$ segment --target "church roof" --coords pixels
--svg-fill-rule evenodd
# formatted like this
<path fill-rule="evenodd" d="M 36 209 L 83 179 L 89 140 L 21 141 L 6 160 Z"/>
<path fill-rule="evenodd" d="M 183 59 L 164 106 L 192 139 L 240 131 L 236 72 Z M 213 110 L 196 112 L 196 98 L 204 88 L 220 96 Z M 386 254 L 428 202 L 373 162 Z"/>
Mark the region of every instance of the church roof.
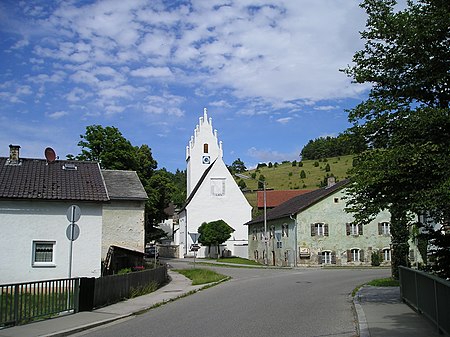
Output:
<path fill-rule="evenodd" d="M 186 207 L 191 201 L 202 184 L 208 174 L 211 170 L 215 163 L 216 163 L 217 159 L 212 163 L 210 164 L 201 177 L 194 188 L 183 206 L 180 210 L 180 212 L 184 210 Z"/>

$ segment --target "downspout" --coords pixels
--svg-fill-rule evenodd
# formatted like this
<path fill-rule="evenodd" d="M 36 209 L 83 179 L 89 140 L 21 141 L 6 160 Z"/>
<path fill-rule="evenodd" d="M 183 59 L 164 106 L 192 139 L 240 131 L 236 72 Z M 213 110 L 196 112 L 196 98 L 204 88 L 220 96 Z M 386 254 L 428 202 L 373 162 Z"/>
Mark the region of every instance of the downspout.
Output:
<path fill-rule="evenodd" d="M 294 246 L 295 244 L 294 251 L 294 267 L 297 267 L 298 246 L 297 239 L 297 222 L 296 217 L 292 218 L 293 214 L 291 214 L 290 217 L 291 220 L 294 220 Z"/>

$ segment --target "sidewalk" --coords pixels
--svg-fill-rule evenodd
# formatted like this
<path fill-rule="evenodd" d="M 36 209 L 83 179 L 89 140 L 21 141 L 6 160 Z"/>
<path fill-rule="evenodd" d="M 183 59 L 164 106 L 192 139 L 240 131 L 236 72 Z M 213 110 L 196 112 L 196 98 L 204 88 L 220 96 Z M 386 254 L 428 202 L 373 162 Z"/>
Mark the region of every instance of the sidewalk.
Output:
<path fill-rule="evenodd" d="M 357 313 L 360 333 L 360 337 L 425 337 L 444 336 L 438 334 L 437 329 L 427 318 L 417 313 L 400 299 L 400 291 L 399 287 L 382 287 L 364 286 L 358 292 L 354 298 L 355 309 Z"/>
<path fill-rule="evenodd" d="M 171 279 L 170 283 L 149 294 L 131 299 L 89 312 L 82 312 L 67 315 L 56 318 L 4 329 L 0 330 L 0 337 L 26 337 L 49 336 L 56 337 L 65 336 L 131 316 L 154 306 L 177 298 L 192 292 L 198 291 L 206 285 L 191 286 L 192 281 L 180 274 L 169 270 L 168 273 Z"/>

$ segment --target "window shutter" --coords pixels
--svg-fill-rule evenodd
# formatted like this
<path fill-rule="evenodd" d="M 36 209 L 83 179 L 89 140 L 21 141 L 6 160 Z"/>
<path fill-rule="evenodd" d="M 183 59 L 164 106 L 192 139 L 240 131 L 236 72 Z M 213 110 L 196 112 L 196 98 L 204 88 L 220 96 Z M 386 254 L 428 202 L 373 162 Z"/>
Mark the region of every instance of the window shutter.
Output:
<path fill-rule="evenodd" d="M 347 250 L 347 262 L 351 262 L 352 261 L 352 257 L 351 250 Z"/>
<path fill-rule="evenodd" d="M 331 254 L 331 262 L 332 264 L 336 264 L 336 253 L 334 250 Z"/>
<path fill-rule="evenodd" d="M 360 250 L 360 262 L 364 262 L 364 250 Z"/>
<path fill-rule="evenodd" d="M 316 235 L 315 228 L 315 224 L 311 224 L 311 236 L 315 236 Z"/>
<path fill-rule="evenodd" d="M 322 264 L 323 262 L 323 256 L 321 252 L 319 252 L 318 255 L 318 264 Z"/>
<path fill-rule="evenodd" d="M 328 224 L 324 224 L 323 227 L 324 225 L 324 236 L 329 236 L 329 231 Z"/>
<path fill-rule="evenodd" d="M 383 234 L 382 229 L 382 223 L 378 223 L 378 234 L 381 235 Z"/>
<path fill-rule="evenodd" d="M 350 223 L 346 223 L 346 235 L 349 236 L 351 232 L 350 229 Z"/>
<path fill-rule="evenodd" d="M 363 226 L 364 225 L 360 224 L 358 226 L 358 233 L 359 235 L 363 235 Z"/>

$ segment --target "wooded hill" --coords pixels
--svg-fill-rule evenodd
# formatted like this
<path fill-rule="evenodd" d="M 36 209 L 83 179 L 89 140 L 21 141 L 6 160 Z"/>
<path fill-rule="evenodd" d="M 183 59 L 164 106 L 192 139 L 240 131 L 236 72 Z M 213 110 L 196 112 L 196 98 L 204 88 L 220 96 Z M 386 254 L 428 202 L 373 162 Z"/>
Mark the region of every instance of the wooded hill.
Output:
<path fill-rule="evenodd" d="M 256 192 L 258 189 L 258 180 L 266 180 L 266 189 L 281 190 L 304 189 L 316 189 L 326 184 L 327 176 L 334 176 L 338 182 L 348 177 L 348 170 L 353 166 L 353 155 L 342 156 L 316 160 L 307 160 L 299 162 L 293 162 L 287 161 L 280 163 L 272 163 L 260 165 L 255 169 L 247 171 L 243 173 L 253 179 L 247 179 L 235 178 L 237 182 L 241 187 L 246 186 L 243 190 L 246 197 L 250 204 L 254 207 L 256 206 Z M 259 187 L 262 189 L 261 182 Z"/>

